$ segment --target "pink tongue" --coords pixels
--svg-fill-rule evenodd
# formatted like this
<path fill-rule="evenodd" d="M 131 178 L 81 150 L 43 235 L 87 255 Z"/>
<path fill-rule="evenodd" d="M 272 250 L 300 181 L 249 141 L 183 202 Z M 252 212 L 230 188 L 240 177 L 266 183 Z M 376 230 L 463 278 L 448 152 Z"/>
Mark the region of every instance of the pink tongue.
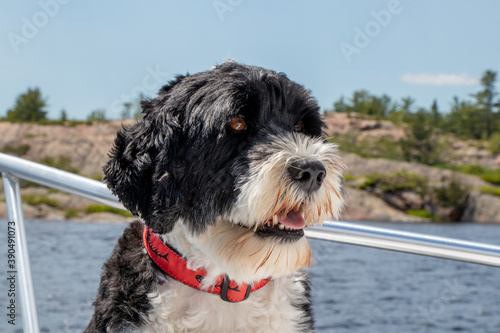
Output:
<path fill-rule="evenodd" d="M 280 223 L 287 227 L 295 229 L 301 229 L 305 227 L 305 221 L 300 213 L 294 211 L 290 211 L 286 216 L 283 214 L 278 214 L 277 216 Z"/>

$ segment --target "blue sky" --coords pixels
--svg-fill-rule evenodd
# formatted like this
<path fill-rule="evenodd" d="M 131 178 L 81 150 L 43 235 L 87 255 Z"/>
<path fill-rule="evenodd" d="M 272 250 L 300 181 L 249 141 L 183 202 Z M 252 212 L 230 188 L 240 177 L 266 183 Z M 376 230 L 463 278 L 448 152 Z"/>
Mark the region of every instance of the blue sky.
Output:
<path fill-rule="evenodd" d="M 418 106 L 428 107 L 436 97 L 441 111 L 446 112 L 454 95 L 466 98 L 481 88 L 476 82 L 486 69 L 500 71 L 500 2 L 483 0 L 473 1 L 387 0 L 379 1 L 266 1 L 262 0 L 152 1 L 41 0 L 37 1 L 1 1 L 0 9 L 0 116 L 4 116 L 13 105 L 17 96 L 29 87 L 39 87 L 48 99 L 49 118 L 57 118 L 64 107 L 71 118 L 83 119 L 94 109 L 105 108 L 109 117 L 119 118 L 122 103 L 132 99 L 141 91 L 152 98 L 161 85 L 178 73 L 198 72 L 230 59 L 287 73 L 290 78 L 311 89 L 322 108 L 329 108 L 341 95 L 350 96 L 354 90 L 365 89 L 375 94 L 385 93 L 394 98 L 413 96 Z"/>

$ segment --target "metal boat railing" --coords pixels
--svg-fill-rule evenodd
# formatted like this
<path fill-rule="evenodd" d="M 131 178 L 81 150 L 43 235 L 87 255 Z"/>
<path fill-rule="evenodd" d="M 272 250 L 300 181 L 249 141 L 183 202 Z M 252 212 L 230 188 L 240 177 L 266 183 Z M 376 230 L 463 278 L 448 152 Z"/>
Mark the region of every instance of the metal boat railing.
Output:
<path fill-rule="evenodd" d="M 16 230 L 16 259 L 18 263 L 16 272 L 19 282 L 20 300 L 23 317 L 23 327 L 25 332 L 39 332 L 35 301 L 30 269 L 27 243 L 25 235 L 19 180 L 23 179 L 120 209 L 126 210 L 106 187 L 103 183 L 64 171 L 12 156 L 0 153 L 0 169 L 3 179 L 9 221 L 15 222 Z M 327 221 L 323 227 L 313 227 L 306 229 L 306 235 L 311 238 L 410 253 L 500 267 L 500 246 L 393 230 L 349 223 Z"/>

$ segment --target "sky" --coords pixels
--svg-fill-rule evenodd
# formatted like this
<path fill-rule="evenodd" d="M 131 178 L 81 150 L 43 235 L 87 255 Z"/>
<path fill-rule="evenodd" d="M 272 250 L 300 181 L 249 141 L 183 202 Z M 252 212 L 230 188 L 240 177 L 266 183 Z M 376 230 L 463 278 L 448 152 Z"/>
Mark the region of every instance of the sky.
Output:
<path fill-rule="evenodd" d="M 105 109 L 108 118 L 120 118 L 123 103 L 136 99 L 140 91 L 149 97 L 154 97 L 159 88 L 177 74 L 197 73 L 229 59 L 286 73 L 288 77 L 310 89 L 323 109 L 329 109 L 340 96 L 350 97 L 355 90 L 365 89 L 376 95 L 386 94 L 395 99 L 410 96 L 416 100 L 416 107 L 429 107 L 436 98 L 440 111 L 448 112 L 453 96 L 468 98 L 480 89 L 479 79 L 486 70 L 500 71 L 500 1 L 472 1 L 450 0 L 445 1 L 415 0 L 300 1 L 228 0 L 188 1 L 146 0 L 140 1 L 40 0 L 36 1 L 1 1 L 0 6 L 0 117 L 14 106 L 16 98 L 30 87 L 39 87 L 48 102 L 48 118 L 57 119 L 64 108 L 71 119 L 85 119 L 89 113 L 97 109 Z"/>

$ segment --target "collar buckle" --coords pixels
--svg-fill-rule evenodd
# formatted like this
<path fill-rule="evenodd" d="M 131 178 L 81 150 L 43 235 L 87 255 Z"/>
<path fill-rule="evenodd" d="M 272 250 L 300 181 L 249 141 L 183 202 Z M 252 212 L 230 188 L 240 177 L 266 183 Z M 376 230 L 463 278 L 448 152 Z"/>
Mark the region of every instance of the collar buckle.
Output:
<path fill-rule="evenodd" d="M 228 292 L 232 291 L 237 293 L 237 295 L 242 292 L 238 289 L 241 285 L 237 285 L 234 287 L 230 287 L 230 280 L 227 274 L 224 277 L 221 287 L 220 294 L 221 299 L 228 302 L 233 303 L 235 303 L 240 302 L 245 300 L 249 297 L 251 290 L 252 285 L 251 284 L 247 284 L 246 286 L 246 290 L 243 298 L 241 299 L 235 300 L 231 300 L 227 298 Z"/>

